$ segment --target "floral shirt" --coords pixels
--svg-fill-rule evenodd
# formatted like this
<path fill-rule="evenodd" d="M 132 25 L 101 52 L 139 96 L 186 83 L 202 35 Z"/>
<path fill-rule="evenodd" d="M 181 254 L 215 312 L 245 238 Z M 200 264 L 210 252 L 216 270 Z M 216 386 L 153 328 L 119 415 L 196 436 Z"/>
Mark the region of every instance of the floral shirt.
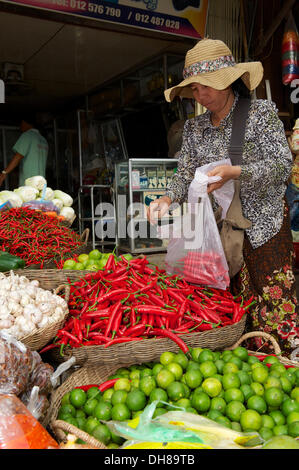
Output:
<path fill-rule="evenodd" d="M 251 102 L 247 120 L 240 179 L 240 197 L 244 216 L 251 221 L 252 225 L 246 232 L 252 247 L 256 248 L 262 245 L 279 232 L 283 221 L 284 198 L 287 180 L 291 173 L 293 160 L 285 135 L 283 124 L 277 114 L 277 108 L 273 102 L 258 99 Z M 209 163 L 229 158 L 228 153 L 232 127 L 232 114 L 238 99 L 238 94 L 229 113 L 220 123 L 218 127 L 212 126 L 210 110 L 185 122 L 182 145 L 178 161 L 178 169 L 167 189 L 166 194 L 174 202 L 182 203 L 187 201 L 189 186 L 194 177 L 196 168 Z"/>

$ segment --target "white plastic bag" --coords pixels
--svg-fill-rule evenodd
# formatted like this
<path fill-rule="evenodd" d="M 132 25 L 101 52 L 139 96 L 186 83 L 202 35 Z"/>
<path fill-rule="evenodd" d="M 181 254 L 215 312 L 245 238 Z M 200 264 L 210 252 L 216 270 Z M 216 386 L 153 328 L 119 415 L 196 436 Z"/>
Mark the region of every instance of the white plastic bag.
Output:
<path fill-rule="evenodd" d="M 159 238 L 170 238 L 165 261 L 166 270 L 170 273 L 179 275 L 185 278 L 188 282 L 224 289 L 228 288 L 230 281 L 228 267 L 213 210 L 207 191 L 208 184 L 219 181 L 219 177 L 208 177 L 207 173 L 217 165 L 230 164 L 230 160 L 224 160 L 198 168 L 190 185 L 188 195 L 188 213 L 176 219 L 173 225 L 159 227 Z M 214 192 L 215 199 L 222 208 L 222 218 L 224 218 L 231 202 L 234 192 L 233 181 L 229 181 L 221 188 Z"/>

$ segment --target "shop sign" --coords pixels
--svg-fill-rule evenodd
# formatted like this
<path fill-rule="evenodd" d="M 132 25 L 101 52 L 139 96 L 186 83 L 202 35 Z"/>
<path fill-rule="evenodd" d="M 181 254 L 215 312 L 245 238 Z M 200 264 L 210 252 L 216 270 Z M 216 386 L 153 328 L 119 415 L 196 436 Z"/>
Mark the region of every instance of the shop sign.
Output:
<path fill-rule="evenodd" d="M 175 35 L 199 39 L 204 37 L 208 7 L 208 0 L 112 0 L 108 1 L 104 0 L 3 0 L 7 3 L 26 5 L 31 7 L 98 20 L 162 32 Z"/>

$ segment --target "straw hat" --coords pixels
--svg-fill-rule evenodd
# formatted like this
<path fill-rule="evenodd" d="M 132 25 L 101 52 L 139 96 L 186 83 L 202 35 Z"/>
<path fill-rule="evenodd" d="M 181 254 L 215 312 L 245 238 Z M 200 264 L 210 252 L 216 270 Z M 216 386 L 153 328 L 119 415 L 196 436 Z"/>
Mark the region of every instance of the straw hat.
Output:
<path fill-rule="evenodd" d="M 299 117 L 297 120 L 296 118 L 295 124 L 293 128 L 294 129 L 299 129 Z"/>
<path fill-rule="evenodd" d="M 220 40 L 206 39 L 202 39 L 191 49 L 186 53 L 183 75 L 184 80 L 177 85 L 164 91 L 165 98 L 169 102 L 173 100 L 175 96 L 180 96 L 184 98 L 193 98 L 192 89 L 188 86 L 192 83 L 198 83 L 219 90 L 223 90 L 229 86 L 240 77 L 249 90 L 255 89 L 261 81 L 263 76 L 263 67 L 261 62 L 254 62 L 236 63 L 231 51 L 225 43 Z"/>

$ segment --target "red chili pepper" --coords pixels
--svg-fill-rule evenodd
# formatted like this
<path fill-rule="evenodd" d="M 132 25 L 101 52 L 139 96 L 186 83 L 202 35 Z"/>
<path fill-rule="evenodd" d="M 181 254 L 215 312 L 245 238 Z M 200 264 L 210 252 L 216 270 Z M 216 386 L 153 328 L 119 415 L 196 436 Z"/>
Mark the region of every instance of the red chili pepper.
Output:
<path fill-rule="evenodd" d="M 54 343 L 50 344 L 46 346 L 39 351 L 39 354 L 42 354 L 48 351 L 60 346 L 61 345 L 57 343 Z"/>
<path fill-rule="evenodd" d="M 121 303 L 119 300 L 114 306 L 112 309 L 110 314 L 108 323 L 105 330 L 105 335 L 107 338 L 111 330 L 113 323 L 115 320 L 115 318 L 121 308 Z"/>
<path fill-rule="evenodd" d="M 103 392 L 108 389 L 113 387 L 118 380 L 119 380 L 117 377 L 116 379 L 112 379 L 105 382 L 99 385 L 99 388 L 101 392 Z"/>
<path fill-rule="evenodd" d="M 132 326 L 126 330 L 125 329 L 124 336 L 132 336 L 130 337 L 137 336 L 143 336 L 141 335 L 145 332 L 146 326 L 142 324 L 138 324 L 140 325 L 136 325 Z"/>
<path fill-rule="evenodd" d="M 170 339 L 176 343 L 179 347 L 185 354 L 189 352 L 189 348 L 184 341 L 175 334 L 168 330 L 155 328 L 148 333 L 151 335 L 166 337 Z"/>

